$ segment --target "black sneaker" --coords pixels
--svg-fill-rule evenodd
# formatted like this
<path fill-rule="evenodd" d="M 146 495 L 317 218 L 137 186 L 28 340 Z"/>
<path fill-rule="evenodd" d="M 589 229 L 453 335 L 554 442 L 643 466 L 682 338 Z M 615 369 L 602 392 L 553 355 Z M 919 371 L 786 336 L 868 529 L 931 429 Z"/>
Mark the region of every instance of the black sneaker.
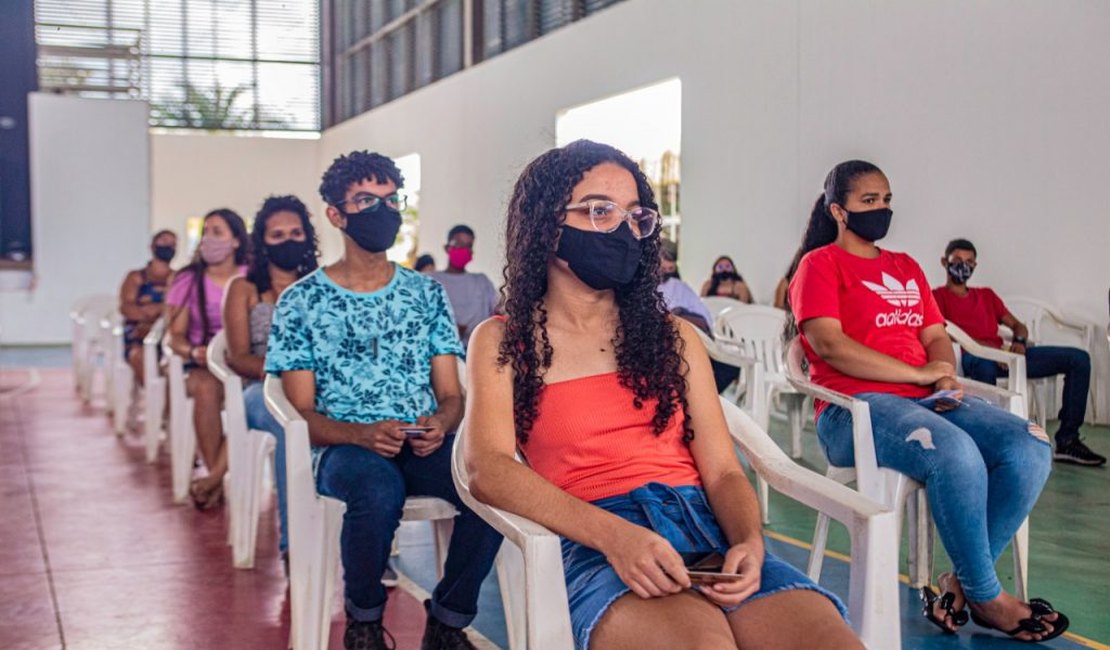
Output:
<path fill-rule="evenodd" d="M 430 615 L 427 618 L 425 630 L 421 644 L 421 650 L 477 650 L 476 646 L 471 643 L 462 629 L 448 626 L 440 622 Z"/>
<path fill-rule="evenodd" d="M 1107 458 L 1094 452 L 1085 445 L 1079 438 L 1064 445 L 1057 445 L 1054 455 L 1056 461 L 1088 466 L 1100 466 L 1106 464 Z"/>
<path fill-rule="evenodd" d="M 344 649 L 349 650 L 395 650 L 395 641 L 384 627 L 381 621 L 365 622 L 354 620 L 348 617 L 344 634 Z"/>

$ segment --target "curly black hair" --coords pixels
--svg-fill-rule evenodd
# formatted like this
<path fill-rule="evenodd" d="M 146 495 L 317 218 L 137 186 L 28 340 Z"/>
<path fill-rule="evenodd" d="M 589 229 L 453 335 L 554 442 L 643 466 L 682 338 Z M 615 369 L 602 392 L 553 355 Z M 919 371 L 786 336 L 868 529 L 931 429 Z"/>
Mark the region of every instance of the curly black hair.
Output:
<path fill-rule="evenodd" d="M 353 184 L 365 180 L 373 180 L 380 183 L 392 181 L 399 190 L 404 186 L 404 178 L 393 160 L 383 155 L 366 151 L 355 151 L 346 155 L 342 155 L 335 159 L 322 177 L 319 192 L 324 201 L 329 205 L 336 207 L 343 203 L 348 188 Z"/>
<path fill-rule="evenodd" d="M 256 215 L 252 226 L 251 237 L 253 255 L 246 278 L 257 287 L 259 294 L 266 293 L 272 286 L 265 240 L 266 222 L 273 214 L 283 211 L 293 212 L 299 216 L 306 238 L 313 245 L 306 252 L 301 264 L 296 269 L 297 277 L 303 277 L 318 267 L 318 239 L 306 206 L 300 199 L 292 195 L 285 196 L 271 196 L 266 199 Z"/>
<path fill-rule="evenodd" d="M 629 157 L 611 146 L 580 139 L 564 147 L 550 150 L 529 163 L 515 184 L 507 213 L 506 249 L 513 252 L 505 262 L 502 295 L 505 317 L 504 335 L 499 350 L 498 365 L 511 365 L 514 375 L 514 415 L 517 441 L 524 444 L 538 415 L 538 398 L 544 387 L 543 378 L 552 361 L 553 351 L 546 327 L 548 315 L 543 301 L 547 292 L 547 271 L 573 190 L 585 173 L 602 163 L 614 163 L 629 171 L 635 180 L 641 206 L 656 208 L 653 192 L 645 175 Z M 647 401 L 656 400 L 653 429 L 657 435 L 666 429 L 680 408 L 687 410 L 684 350 L 682 339 L 657 287 L 660 281 L 659 232 L 642 240 L 640 263 L 632 282 L 614 292 L 620 318 L 614 340 L 620 384 L 633 392 L 632 406 L 640 410 Z M 695 434 L 687 416 L 683 422 L 684 440 L 689 443 Z"/>

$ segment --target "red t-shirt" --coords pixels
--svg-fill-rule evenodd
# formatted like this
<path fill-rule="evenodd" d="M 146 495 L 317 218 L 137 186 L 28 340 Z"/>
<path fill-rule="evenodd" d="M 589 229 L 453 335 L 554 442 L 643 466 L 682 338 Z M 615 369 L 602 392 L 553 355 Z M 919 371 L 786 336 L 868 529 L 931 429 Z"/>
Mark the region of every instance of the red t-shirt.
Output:
<path fill-rule="evenodd" d="M 944 322 L 921 268 L 909 255 L 881 250 L 878 258 L 868 259 L 851 254 L 834 243 L 812 251 L 803 258 L 790 285 L 790 299 L 795 318 L 800 327 L 806 320 L 821 317 L 838 318 L 845 334 L 863 345 L 913 366 L 922 367 L 929 360 L 919 337 L 924 328 Z M 849 395 L 867 392 L 879 392 L 914 398 L 926 397 L 932 390 L 927 386 L 864 380 L 839 372 L 816 354 L 803 334 L 801 339 L 810 367 L 810 378 L 820 386 Z M 819 416 L 827 404 L 818 400 L 815 413 Z"/>
<path fill-rule="evenodd" d="M 943 316 L 962 329 L 976 341 L 986 346 L 998 349 L 1003 347 L 1003 340 L 998 332 L 998 326 L 1009 311 L 999 296 L 991 288 L 969 288 L 968 296 L 960 296 L 942 286 L 933 289 L 933 295 Z"/>

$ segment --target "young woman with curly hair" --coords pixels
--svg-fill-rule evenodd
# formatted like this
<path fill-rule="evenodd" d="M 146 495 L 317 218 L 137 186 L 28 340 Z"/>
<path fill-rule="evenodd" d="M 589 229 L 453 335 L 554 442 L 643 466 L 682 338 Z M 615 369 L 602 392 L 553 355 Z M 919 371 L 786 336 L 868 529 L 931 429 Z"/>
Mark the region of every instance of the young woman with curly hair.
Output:
<path fill-rule="evenodd" d="M 505 267 L 505 316 L 486 321 L 473 332 L 468 359 L 469 423 L 465 454 L 475 496 L 484 502 L 534 520 L 563 536 L 563 558 L 574 637 L 579 648 L 714 648 L 861 647 L 840 615 L 842 603 L 765 550 L 756 498 L 731 445 L 706 353 L 692 327 L 669 315 L 656 288 L 660 278 L 658 215 L 649 182 L 633 161 L 612 147 L 580 140 L 542 155 L 528 166 L 516 184 L 507 215 L 507 249 L 513 252 Z M 724 556 L 723 571 L 740 575 L 737 581 L 693 587 L 681 554 L 714 553 Z M 513 459 L 519 448 L 529 465 Z"/>
<path fill-rule="evenodd" d="M 253 254 L 247 275 L 232 279 L 228 287 L 223 307 L 223 319 L 227 342 L 227 364 L 238 374 L 247 380 L 243 392 L 248 429 L 270 432 L 275 438 L 275 469 L 280 527 L 279 550 L 284 554 L 287 549 L 287 518 L 285 480 L 284 439 L 282 428 L 266 408 L 262 388 L 266 350 L 274 311 L 279 298 L 287 287 L 317 268 L 317 238 L 306 206 L 299 198 L 291 196 L 269 196 L 256 215 L 251 232 Z"/>

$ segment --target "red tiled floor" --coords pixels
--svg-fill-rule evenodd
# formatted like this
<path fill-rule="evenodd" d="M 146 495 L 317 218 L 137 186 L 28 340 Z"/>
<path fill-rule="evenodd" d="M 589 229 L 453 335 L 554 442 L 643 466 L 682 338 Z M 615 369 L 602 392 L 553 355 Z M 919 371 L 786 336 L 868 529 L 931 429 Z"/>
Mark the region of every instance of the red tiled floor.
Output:
<path fill-rule="evenodd" d="M 165 454 L 153 465 L 144 463 L 142 441 L 136 434 L 117 439 L 101 409 L 78 403 L 68 370 L 43 370 L 42 383 L 34 392 L 0 403 L 0 648 L 42 649 L 63 647 L 83 649 L 241 649 L 285 648 L 288 637 L 288 595 L 278 556 L 273 514 L 268 506 L 260 526 L 256 566 L 252 571 L 231 568 L 224 511 L 200 512 L 171 502 L 168 459 Z M 394 589 L 385 620 L 401 650 L 419 647 L 424 620 L 423 607 L 412 595 Z M 337 592 L 331 636 L 333 648 L 342 648 L 343 617 Z M 41 537 L 35 521 L 35 504 L 41 524 Z M 11 383 L 10 377 L 0 374 L 0 385 Z M 49 567 L 43 559 L 42 545 L 46 545 Z M 50 595 L 51 582 L 56 592 L 56 605 Z"/>

